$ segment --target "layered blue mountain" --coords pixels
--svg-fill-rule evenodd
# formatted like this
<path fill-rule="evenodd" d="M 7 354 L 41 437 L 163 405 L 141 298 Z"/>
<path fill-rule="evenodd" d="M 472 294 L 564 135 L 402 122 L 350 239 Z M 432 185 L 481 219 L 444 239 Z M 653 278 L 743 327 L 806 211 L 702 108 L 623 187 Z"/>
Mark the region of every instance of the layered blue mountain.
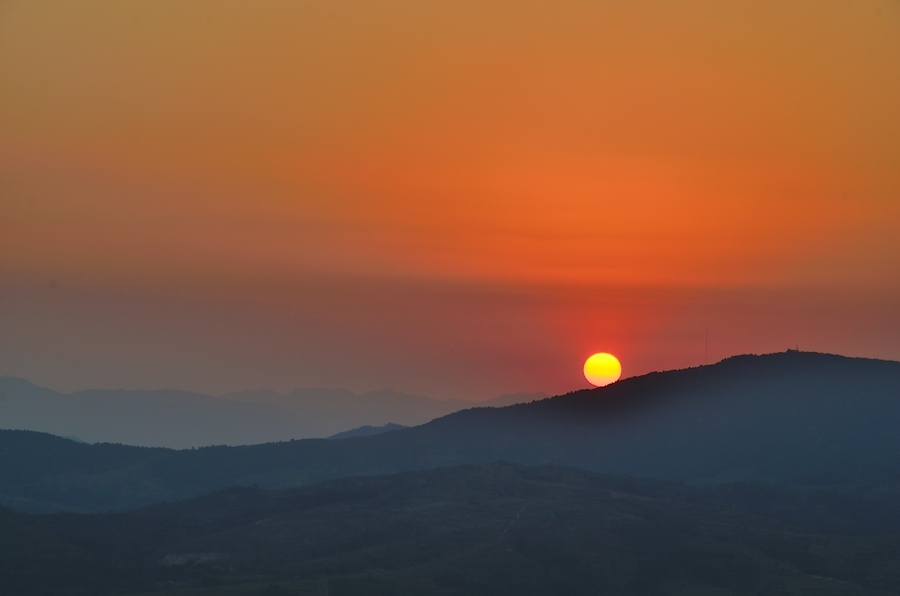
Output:
<path fill-rule="evenodd" d="M 381 426 L 377 426 L 367 425 L 332 435 L 327 438 L 338 440 L 353 438 L 358 438 L 367 437 L 403 429 L 408 427 L 396 424 L 391 423 Z"/>
<path fill-rule="evenodd" d="M 302 438 L 323 438 L 364 426 L 418 425 L 453 412 L 473 407 L 475 403 L 462 400 L 440 400 L 388 390 L 376 391 L 358 395 L 344 389 L 297 389 L 287 394 L 268 390 L 250 391 L 214 396 L 180 390 L 87 390 L 66 394 L 36 386 L 26 380 L 0 376 L 0 428 L 39 431 L 93 443 L 108 442 L 150 447 L 167 447 L 179 449 L 212 445 L 246 445 Z M 542 398 L 546 395 L 521 393 L 501 396 L 483 404 L 501 406 Z"/>
<path fill-rule="evenodd" d="M 185 498 L 232 485 L 256 485 L 269 488 L 298 486 L 343 476 L 384 474 L 498 460 L 527 465 L 560 464 L 598 472 L 699 483 L 715 483 L 744 480 L 807 485 L 860 485 L 897 481 L 900 466 L 900 363 L 792 351 L 760 356 L 737 356 L 710 366 L 651 374 L 623 380 L 610 386 L 502 408 L 470 408 L 420 426 L 367 437 L 339 440 L 302 440 L 242 447 L 214 447 L 181 451 L 106 445 L 87 445 L 31 432 L 0 432 L 0 493 L 4 504 L 29 511 L 62 509 L 91 510 L 128 508 L 147 503 Z"/>

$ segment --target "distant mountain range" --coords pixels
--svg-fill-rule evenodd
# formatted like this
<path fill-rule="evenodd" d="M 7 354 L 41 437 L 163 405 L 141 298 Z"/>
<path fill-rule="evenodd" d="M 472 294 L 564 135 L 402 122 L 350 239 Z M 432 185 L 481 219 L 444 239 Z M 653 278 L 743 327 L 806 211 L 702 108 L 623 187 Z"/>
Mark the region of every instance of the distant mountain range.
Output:
<path fill-rule="evenodd" d="M 403 426 L 418 425 L 453 412 L 477 406 L 497 407 L 545 398 L 543 393 L 509 394 L 481 403 L 458 400 L 439 400 L 386 390 L 357 395 L 342 389 L 298 389 L 286 395 L 267 390 L 232 393 L 219 397 L 177 390 L 87 390 L 66 394 L 39 387 L 23 379 L 3 375 L 0 379 L 0 429 L 33 430 L 93 443 L 103 442 L 152 447 L 187 448 L 214 445 L 248 445 L 304 438 L 323 438 L 364 426 L 381 426 L 391 423 Z"/>
<path fill-rule="evenodd" d="M 18 431 L 0 431 L 0 503 L 25 511 L 117 509 L 186 498 L 229 486 L 293 487 L 351 475 L 375 475 L 501 460 L 526 465 L 567 465 L 593 471 L 705 484 L 738 481 L 761 481 L 792 485 L 849 486 L 899 481 L 900 473 L 900 363 L 793 351 L 779 354 L 733 357 L 714 365 L 629 378 L 606 387 L 503 408 L 473 408 L 448 415 L 423 425 L 366 437 L 331 440 L 312 439 L 241 447 L 215 447 L 179 451 L 110 445 L 87 445 L 44 434 Z"/>

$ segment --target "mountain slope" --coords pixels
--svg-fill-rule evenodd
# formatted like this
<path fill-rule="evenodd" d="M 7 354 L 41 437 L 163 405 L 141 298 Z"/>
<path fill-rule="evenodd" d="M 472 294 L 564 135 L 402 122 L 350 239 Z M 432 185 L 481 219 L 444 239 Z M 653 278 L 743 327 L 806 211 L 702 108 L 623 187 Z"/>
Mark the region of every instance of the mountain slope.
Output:
<path fill-rule="evenodd" d="M 387 425 L 377 427 L 369 425 L 353 429 L 328 437 L 328 439 L 337 440 L 341 440 L 351 438 L 359 438 L 373 436 L 384 433 L 403 429 L 409 427 L 393 424 L 385 424 Z"/>
<path fill-rule="evenodd" d="M 791 352 L 761 356 L 738 356 L 712 366 L 645 375 L 602 388 L 504 408 L 476 408 L 449 415 L 425 425 L 369 437 L 337 441 L 308 440 L 241 447 L 214 447 L 187 451 L 127 452 L 130 459 L 114 469 L 64 474 L 46 464 L 60 444 L 57 438 L 36 457 L 35 447 L 19 448 L 16 438 L 0 434 L 0 478 L 0 493 L 8 504 L 22 508 L 13 499 L 31 499 L 35 511 L 41 502 L 89 510 L 130 507 L 159 500 L 184 498 L 235 484 L 256 484 L 266 487 L 295 486 L 348 475 L 382 474 L 460 464 L 502 460 L 529 465 L 562 464 L 597 471 L 694 482 L 760 480 L 791 484 L 862 484 L 895 479 L 900 468 L 900 363 Z M 31 476 L 16 480 L 5 473 L 10 461 L 27 462 Z M 105 446 L 67 447 L 85 459 L 84 468 L 93 460 L 92 450 Z"/>

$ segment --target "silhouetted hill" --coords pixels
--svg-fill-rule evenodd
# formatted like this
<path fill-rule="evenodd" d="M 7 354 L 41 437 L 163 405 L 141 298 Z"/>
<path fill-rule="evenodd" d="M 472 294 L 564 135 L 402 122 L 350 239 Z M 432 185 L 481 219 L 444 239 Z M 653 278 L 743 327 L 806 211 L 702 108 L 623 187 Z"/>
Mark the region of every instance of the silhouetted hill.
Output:
<path fill-rule="evenodd" d="M 356 438 L 372 436 L 384 433 L 403 429 L 408 427 L 396 424 L 390 423 L 383 426 L 374 426 L 368 425 L 342 432 L 327 438 L 337 440 L 352 438 Z"/>
<path fill-rule="evenodd" d="M 179 390 L 88 390 L 65 394 L 36 386 L 24 380 L 6 376 L 0 378 L 0 428 L 30 430 L 77 438 L 91 443 L 107 442 L 156 447 L 186 448 L 213 445 L 245 445 L 305 438 L 322 438 L 365 425 L 376 426 L 393 423 L 410 427 L 477 404 L 461 400 L 438 400 L 386 390 L 357 395 L 342 389 L 298 389 L 286 395 L 267 390 L 232 393 L 219 397 Z M 507 405 L 512 401 L 531 401 L 537 394 L 516 394 L 495 398 L 489 405 Z"/>
<path fill-rule="evenodd" d="M 596 474 L 558 467 L 523 468 L 506 464 L 482 464 L 388 476 L 342 479 L 310 487 L 277 491 L 238 487 L 190 501 L 116 514 L 28 516 L 0 509 L 0 576 L 7 596 L 126 594 L 145 590 L 161 596 L 264 595 L 372 596 L 377 594 L 494 596 L 699 594 L 868 595 L 900 593 L 896 553 L 900 551 L 900 486 L 849 490 L 794 488 L 754 484 L 733 484 L 705 487 Z"/>
<path fill-rule="evenodd" d="M 900 363 L 808 353 L 791 352 L 761 356 L 737 356 L 711 366 L 652 374 L 624 380 L 610 386 L 504 408 L 476 408 L 455 413 L 421 426 L 370 437 L 334 441 L 307 440 L 242 447 L 213 447 L 186 451 L 126 449 L 100 445 L 80 445 L 50 437 L 30 437 L 27 445 L 20 444 L 22 435 L 0 434 L 0 493 L 5 503 L 27 510 L 39 510 L 43 503 L 88 510 L 131 507 L 164 499 L 178 499 L 237 484 L 257 484 L 264 487 L 291 487 L 349 475 L 378 474 L 500 460 L 530 465 L 561 464 L 597 471 L 694 482 L 749 480 L 794 484 L 847 485 L 880 482 L 897 477 L 900 461 Z M 29 468 L 26 476 L 8 475 L 8 465 Z M 59 466 L 56 453 L 73 458 L 69 466 Z M 114 466 L 107 452 L 121 455 Z"/>

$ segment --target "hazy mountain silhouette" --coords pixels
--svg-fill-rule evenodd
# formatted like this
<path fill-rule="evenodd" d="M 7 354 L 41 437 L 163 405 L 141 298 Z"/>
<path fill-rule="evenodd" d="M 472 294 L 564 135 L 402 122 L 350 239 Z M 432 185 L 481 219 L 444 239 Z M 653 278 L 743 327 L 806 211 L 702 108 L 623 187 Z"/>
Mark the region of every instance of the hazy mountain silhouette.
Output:
<path fill-rule="evenodd" d="M 529 465 L 563 464 L 595 471 L 694 482 L 757 480 L 793 484 L 848 485 L 894 480 L 900 468 L 900 363 L 811 353 L 792 352 L 759 356 L 737 356 L 711 366 L 657 373 L 624 380 L 610 386 L 504 408 L 475 408 L 455 413 L 423 425 L 369 437 L 337 441 L 307 440 L 242 447 L 216 447 L 184 451 L 156 450 L 110 445 L 84 445 L 37 433 L 0 433 L 0 493 L 5 504 L 26 510 L 45 510 L 57 507 L 97 510 L 182 498 L 235 484 L 256 484 L 266 487 L 295 486 L 348 475 L 377 474 L 501 460 Z"/>
<path fill-rule="evenodd" d="M 438 400 L 386 390 L 357 395 L 341 389 L 298 389 L 286 395 L 267 390 L 227 394 L 219 397 L 178 390 L 88 390 L 65 394 L 38 387 L 27 381 L 7 376 L 0 378 L 0 428 L 31 430 L 72 437 L 91 443 L 108 442 L 142 446 L 184 448 L 214 445 L 247 445 L 303 438 L 320 438 L 367 425 L 380 426 L 391 423 L 407 426 L 417 425 L 476 404 L 461 400 Z M 544 394 L 516 394 L 497 398 L 483 404 L 500 406 L 534 399 Z"/>
<path fill-rule="evenodd" d="M 365 437 L 372 436 L 388 432 L 404 429 L 408 427 L 391 423 L 381 426 L 375 426 L 367 425 L 332 435 L 327 439 L 344 439 Z"/>

